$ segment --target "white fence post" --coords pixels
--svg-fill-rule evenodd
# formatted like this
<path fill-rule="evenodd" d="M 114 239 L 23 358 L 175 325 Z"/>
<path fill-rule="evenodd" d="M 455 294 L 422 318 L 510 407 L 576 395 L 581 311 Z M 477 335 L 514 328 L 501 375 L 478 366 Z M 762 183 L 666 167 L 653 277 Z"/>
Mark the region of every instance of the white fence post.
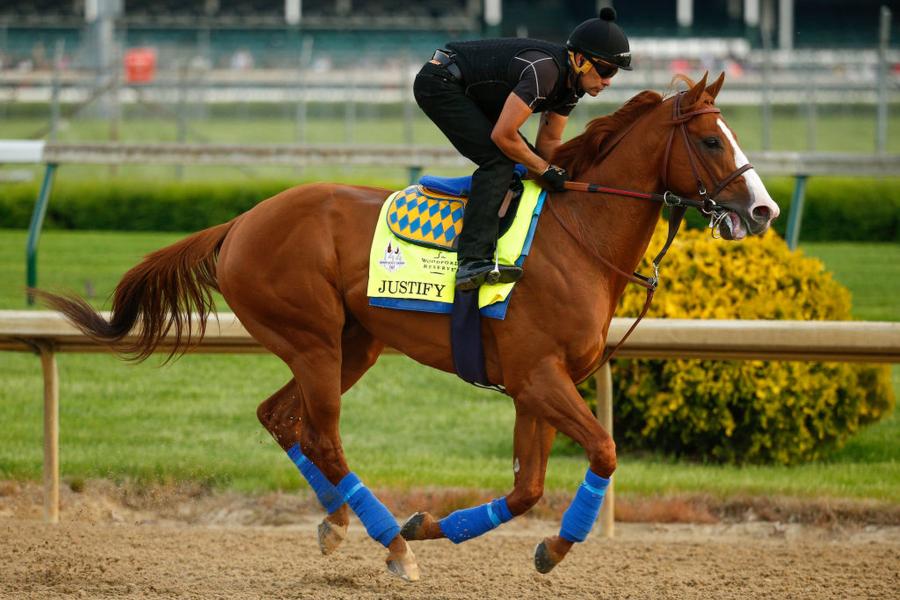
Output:
<path fill-rule="evenodd" d="M 613 395 L 610 363 L 606 362 L 595 375 L 597 398 L 596 415 L 601 424 L 612 437 L 613 433 Z M 615 508 L 614 493 L 614 476 L 606 492 L 599 517 L 602 536 L 608 538 L 614 537 L 614 512 Z"/>
<path fill-rule="evenodd" d="M 60 486 L 59 477 L 60 473 L 59 464 L 59 384 L 57 364 L 52 344 L 45 342 L 38 345 L 39 349 L 42 367 L 44 388 L 44 459 L 43 472 L 44 494 L 44 513 L 45 521 L 55 524 L 59 522 L 59 496 Z"/>

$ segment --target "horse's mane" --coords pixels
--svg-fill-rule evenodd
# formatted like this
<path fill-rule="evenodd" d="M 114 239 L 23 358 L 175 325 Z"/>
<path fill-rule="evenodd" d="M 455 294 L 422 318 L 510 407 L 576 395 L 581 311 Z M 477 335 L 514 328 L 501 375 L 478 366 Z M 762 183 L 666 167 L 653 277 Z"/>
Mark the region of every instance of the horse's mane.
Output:
<path fill-rule="evenodd" d="M 565 169 L 571 177 L 576 177 L 580 174 L 594 162 L 601 144 L 609 137 L 615 134 L 635 121 L 648 111 L 662 102 L 663 98 L 658 92 L 646 90 L 637 94 L 613 114 L 593 119 L 588 124 L 584 132 L 558 147 L 554 153 L 551 162 Z"/>

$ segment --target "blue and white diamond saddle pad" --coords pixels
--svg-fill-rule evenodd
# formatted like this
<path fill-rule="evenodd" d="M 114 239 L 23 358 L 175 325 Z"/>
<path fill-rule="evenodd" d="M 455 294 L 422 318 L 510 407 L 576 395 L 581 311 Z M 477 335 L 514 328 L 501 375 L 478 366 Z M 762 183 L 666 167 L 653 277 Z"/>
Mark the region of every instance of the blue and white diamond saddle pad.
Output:
<path fill-rule="evenodd" d="M 387 210 L 387 223 L 391 232 L 400 239 L 419 245 L 450 251 L 455 251 L 459 234 L 462 229 L 466 198 L 442 194 L 418 185 L 412 185 L 393 196 Z"/>

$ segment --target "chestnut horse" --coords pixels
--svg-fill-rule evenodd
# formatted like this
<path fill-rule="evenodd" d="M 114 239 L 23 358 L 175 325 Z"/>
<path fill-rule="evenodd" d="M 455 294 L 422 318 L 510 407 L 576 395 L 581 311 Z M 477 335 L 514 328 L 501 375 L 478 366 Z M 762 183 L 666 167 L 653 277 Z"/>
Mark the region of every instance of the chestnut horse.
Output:
<path fill-rule="evenodd" d="M 42 299 L 96 339 L 137 358 L 146 358 L 172 328 L 180 351 L 204 332 L 207 317 L 214 309 L 210 290 L 218 289 L 251 335 L 290 367 L 294 378 L 258 406 L 258 419 L 295 462 L 329 512 L 318 530 L 321 551 L 331 553 L 345 537 L 351 507 L 372 536 L 388 548 L 387 568 L 406 579 L 418 579 L 418 567 L 407 541 L 446 537 L 460 543 L 532 508 L 542 495 L 547 458 L 557 430 L 583 446 L 589 460 L 588 474 L 563 519 L 561 532 L 538 543 L 534 562 L 539 571 L 548 572 L 591 530 L 606 484 L 616 467 L 616 445 L 588 408 L 575 387 L 600 364 L 611 319 L 628 280 L 622 273 L 635 269 L 647 248 L 662 208 L 658 203 L 569 190 L 549 197 L 556 219 L 545 214 L 536 233 L 527 266 L 505 320 L 483 320 L 482 329 L 489 381 L 503 385 L 515 403 L 513 489 L 506 497 L 437 520 L 427 513 L 416 513 L 402 528 L 346 465 L 339 433 L 341 397 L 376 361 L 385 344 L 430 367 L 453 373 L 448 316 L 370 307 L 366 292 L 372 234 L 388 190 L 325 183 L 299 186 L 280 193 L 229 222 L 204 230 L 150 255 L 125 275 L 115 290 L 110 322 L 79 299 L 40 292 Z M 558 148 L 553 160 L 577 179 L 632 190 L 694 196 L 708 184 L 719 206 L 727 208 L 722 234 L 730 240 L 764 232 L 779 212 L 755 172 L 742 168 L 747 161 L 713 103 L 724 77 L 708 86 L 705 78 L 685 92 L 666 98 L 652 91 L 641 92 L 614 114 L 593 120 L 582 134 Z M 138 342 L 126 345 L 123 338 L 139 323 Z"/>

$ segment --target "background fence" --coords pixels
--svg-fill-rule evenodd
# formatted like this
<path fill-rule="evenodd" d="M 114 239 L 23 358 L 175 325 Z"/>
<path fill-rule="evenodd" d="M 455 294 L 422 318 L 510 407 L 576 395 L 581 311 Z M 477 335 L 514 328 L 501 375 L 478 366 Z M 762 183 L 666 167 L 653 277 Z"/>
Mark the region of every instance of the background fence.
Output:
<path fill-rule="evenodd" d="M 608 2 L 429 1 L 415 4 L 356 0 L 301 3 L 302 16 L 292 16 L 289 2 L 167 2 L 145 5 L 113 0 L 88 0 L 80 13 L 73 3 L 50 0 L 0 7 L 0 120 L 7 137 L 75 141 L 140 141 L 296 143 L 445 143 L 415 105 L 411 93 L 414 75 L 433 49 L 451 40 L 493 35 L 533 35 L 562 43 L 570 28 Z M 667 90 L 674 74 L 726 73 L 728 82 L 718 102 L 727 107 L 747 150 L 899 152 L 896 120 L 900 120 L 900 52 L 891 36 L 891 11 L 874 0 L 846 3 L 837 22 L 820 14 L 840 3 L 829 0 L 728 0 L 640 0 L 620 7 L 620 22 L 631 35 L 636 71 L 620 74 L 597 101 L 578 103 L 569 131 L 578 131 L 589 118 L 609 112 L 642 89 Z M 503 7 L 502 19 L 492 19 L 492 5 Z M 686 4 L 694 8 L 686 21 L 680 13 Z"/>

